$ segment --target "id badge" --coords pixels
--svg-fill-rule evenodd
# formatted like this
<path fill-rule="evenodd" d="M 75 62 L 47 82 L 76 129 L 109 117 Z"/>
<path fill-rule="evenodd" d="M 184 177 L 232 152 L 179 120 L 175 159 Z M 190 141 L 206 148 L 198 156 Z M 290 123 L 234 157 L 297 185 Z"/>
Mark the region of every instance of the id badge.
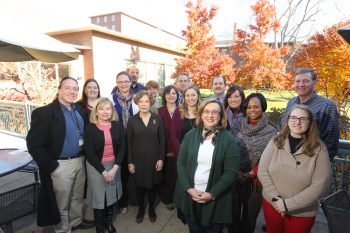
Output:
<path fill-rule="evenodd" d="M 79 147 L 83 146 L 84 143 L 84 139 L 80 138 L 82 139 L 79 139 Z"/>

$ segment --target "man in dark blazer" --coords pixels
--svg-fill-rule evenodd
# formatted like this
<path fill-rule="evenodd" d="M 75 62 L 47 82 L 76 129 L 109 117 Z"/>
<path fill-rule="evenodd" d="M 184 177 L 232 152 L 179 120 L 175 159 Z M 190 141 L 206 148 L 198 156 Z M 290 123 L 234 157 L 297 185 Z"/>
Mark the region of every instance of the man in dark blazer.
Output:
<path fill-rule="evenodd" d="M 82 112 L 74 102 L 78 95 L 79 87 L 77 82 L 74 78 L 66 77 L 59 83 L 57 98 L 52 103 L 34 110 L 31 119 L 31 127 L 27 136 L 27 144 L 28 150 L 38 165 L 40 173 L 41 186 L 39 196 L 37 222 L 38 226 L 45 226 L 54 225 L 55 232 L 70 232 L 75 229 L 85 229 L 93 227 L 93 224 L 83 221 L 83 214 L 82 210 L 84 194 L 85 175 L 84 158 L 81 149 L 83 142 L 84 121 Z"/>

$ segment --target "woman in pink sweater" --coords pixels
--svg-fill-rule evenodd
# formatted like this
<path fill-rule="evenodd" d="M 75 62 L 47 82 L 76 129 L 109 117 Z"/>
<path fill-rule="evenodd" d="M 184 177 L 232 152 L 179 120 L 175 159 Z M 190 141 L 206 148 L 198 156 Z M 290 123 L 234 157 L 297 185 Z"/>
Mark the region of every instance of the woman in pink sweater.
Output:
<path fill-rule="evenodd" d="M 325 145 L 320 141 L 316 123 L 309 108 L 304 105 L 295 105 L 289 113 L 288 118 L 282 127 L 281 132 L 270 141 L 263 153 L 259 164 L 258 175 L 263 187 L 263 206 L 267 229 L 267 233 L 307 233 L 311 231 L 319 205 L 318 201 L 323 195 L 327 188 L 330 174 L 330 163 L 328 154 Z"/>

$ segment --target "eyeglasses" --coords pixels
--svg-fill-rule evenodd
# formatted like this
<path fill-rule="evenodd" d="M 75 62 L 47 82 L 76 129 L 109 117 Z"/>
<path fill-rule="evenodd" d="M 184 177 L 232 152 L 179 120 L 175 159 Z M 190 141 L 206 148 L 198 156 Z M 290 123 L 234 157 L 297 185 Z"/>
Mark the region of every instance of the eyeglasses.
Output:
<path fill-rule="evenodd" d="M 219 114 L 221 112 L 219 111 L 214 110 L 214 111 L 205 110 L 204 109 L 203 114 L 208 116 L 209 115 L 214 115 L 215 116 Z"/>
<path fill-rule="evenodd" d="M 307 123 L 311 120 L 307 117 L 302 117 L 290 116 L 289 119 L 290 122 L 297 122 L 298 120 L 302 123 Z"/>
<path fill-rule="evenodd" d="M 129 81 L 118 81 L 117 83 L 118 85 L 123 84 L 129 84 L 131 82 Z"/>

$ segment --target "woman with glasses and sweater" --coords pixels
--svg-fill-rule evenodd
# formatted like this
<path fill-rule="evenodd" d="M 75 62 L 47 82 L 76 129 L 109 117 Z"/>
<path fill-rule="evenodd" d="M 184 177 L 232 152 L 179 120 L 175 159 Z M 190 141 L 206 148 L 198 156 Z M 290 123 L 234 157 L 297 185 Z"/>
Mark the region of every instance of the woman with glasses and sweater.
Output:
<path fill-rule="evenodd" d="M 318 200 L 323 196 L 328 186 L 330 175 L 330 162 L 326 147 L 320 140 L 315 119 L 314 119 L 311 111 L 306 105 L 295 105 L 288 114 L 280 133 L 271 140 L 264 151 L 259 164 L 258 176 L 263 186 L 263 206 L 267 229 L 267 233 L 289 233 L 293 232 L 304 233 L 309 233 L 314 223 L 319 206 Z"/>
<path fill-rule="evenodd" d="M 232 192 L 231 187 L 236 177 L 239 167 L 239 154 L 237 145 L 232 135 L 226 129 L 227 119 L 223 105 L 217 100 L 209 100 L 203 102 L 198 111 L 198 116 L 196 121 L 197 127 L 189 131 L 185 136 L 181 145 L 177 164 L 178 178 L 174 197 L 174 201 L 177 207 L 180 208 L 186 219 L 190 233 L 199 232 L 210 232 L 221 233 L 223 230 L 223 224 L 232 222 Z"/>

